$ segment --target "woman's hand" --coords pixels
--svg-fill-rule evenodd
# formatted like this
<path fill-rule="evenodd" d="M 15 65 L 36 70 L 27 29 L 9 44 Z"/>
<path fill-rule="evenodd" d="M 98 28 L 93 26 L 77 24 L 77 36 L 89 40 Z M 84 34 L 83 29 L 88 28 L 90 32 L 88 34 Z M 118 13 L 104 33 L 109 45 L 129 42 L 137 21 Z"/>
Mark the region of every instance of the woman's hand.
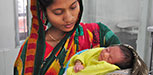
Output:
<path fill-rule="evenodd" d="M 82 61 L 77 60 L 75 63 L 74 70 L 76 73 L 83 69 L 84 69 L 84 67 L 81 62 Z"/>

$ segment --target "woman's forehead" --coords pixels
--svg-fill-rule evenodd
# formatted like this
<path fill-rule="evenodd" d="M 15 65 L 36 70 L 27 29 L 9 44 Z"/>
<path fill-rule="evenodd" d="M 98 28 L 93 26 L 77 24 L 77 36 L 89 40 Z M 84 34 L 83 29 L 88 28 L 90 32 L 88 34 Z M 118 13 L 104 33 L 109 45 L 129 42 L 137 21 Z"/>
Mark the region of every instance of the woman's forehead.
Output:
<path fill-rule="evenodd" d="M 66 7 L 64 6 L 69 6 L 73 4 L 73 3 L 77 1 L 78 0 L 54 0 L 52 4 L 50 6 L 53 8 L 60 7 L 64 7 L 62 6 Z"/>

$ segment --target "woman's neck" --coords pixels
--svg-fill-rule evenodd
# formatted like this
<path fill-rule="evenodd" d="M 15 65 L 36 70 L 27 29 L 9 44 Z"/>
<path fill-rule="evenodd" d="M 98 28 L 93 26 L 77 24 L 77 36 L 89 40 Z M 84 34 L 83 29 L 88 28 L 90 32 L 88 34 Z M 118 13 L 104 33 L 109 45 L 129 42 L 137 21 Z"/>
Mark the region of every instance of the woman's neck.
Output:
<path fill-rule="evenodd" d="M 64 36 L 65 32 L 62 31 L 53 27 L 52 26 L 49 30 L 48 28 L 48 32 L 47 30 L 46 33 L 45 38 L 48 43 L 52 46 L 55 47 L 60 41 L 61 40 L 65 37 Z"/>

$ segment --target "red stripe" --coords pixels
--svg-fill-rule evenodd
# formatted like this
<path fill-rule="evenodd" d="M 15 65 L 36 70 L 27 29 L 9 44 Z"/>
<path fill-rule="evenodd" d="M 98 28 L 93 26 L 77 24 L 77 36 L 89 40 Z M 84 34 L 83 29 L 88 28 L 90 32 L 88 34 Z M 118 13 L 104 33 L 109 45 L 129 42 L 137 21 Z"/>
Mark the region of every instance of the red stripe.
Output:
<path fill-rule="evenodd" d="M 26 62 L 27 61 L 34 60 L 34 55 L 31 55 L 27 56 Z"/>
<path fill-rule="evenodd" d="M 30 43 L 28 46 L 28 50 L 31 49 L 36 49 L 36 44 L 34 43 Z"/>
<path fill-rule="evenodd" d="M 39 26 L 35 24 L 33 24 L 32 27 L 34 27 L 37 31 L 39 28 Z"/>
<path fill-rule="evenodd" d="M 30 10 L 31 9 L 32 10 L 36 10 L 38 8 L 35 6 L 31 6 Z"/>
<path fill-rule="evenodd" d="M 25 73 L 32 73 L 33 71 L 33 67 L 29 67 L 25 69 Z"/>
<path fill-rule="evenodd" d="M 38 19 L 38 16 L 33 15 L 33 19 L 34 18 Z"/>
<path fill-rule="evenodd" d="M 32 38 L 37 39 L 38 35 L 36 33 L 32 33 L 30 36 L 30 38 Z"/>

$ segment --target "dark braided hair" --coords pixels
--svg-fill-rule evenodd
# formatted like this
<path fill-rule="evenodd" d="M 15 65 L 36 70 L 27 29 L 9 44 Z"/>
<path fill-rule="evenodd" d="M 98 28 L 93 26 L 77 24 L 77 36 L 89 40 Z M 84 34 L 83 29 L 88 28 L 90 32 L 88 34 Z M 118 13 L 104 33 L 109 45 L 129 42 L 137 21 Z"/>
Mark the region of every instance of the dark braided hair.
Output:
<path fill-rule="evenodd" d="M 120 46 L 119 44 L 119 47 L 123 53 L 124 55 L 124 61 L 123 61 L 119 63 L 114 64 L 116 65 L 122 69 L 132 68 L 133 64 L 134 55 L 131 50 L 128 50 L 133 48 L 130 48 L 127 46 L 121 44 Z"/>

